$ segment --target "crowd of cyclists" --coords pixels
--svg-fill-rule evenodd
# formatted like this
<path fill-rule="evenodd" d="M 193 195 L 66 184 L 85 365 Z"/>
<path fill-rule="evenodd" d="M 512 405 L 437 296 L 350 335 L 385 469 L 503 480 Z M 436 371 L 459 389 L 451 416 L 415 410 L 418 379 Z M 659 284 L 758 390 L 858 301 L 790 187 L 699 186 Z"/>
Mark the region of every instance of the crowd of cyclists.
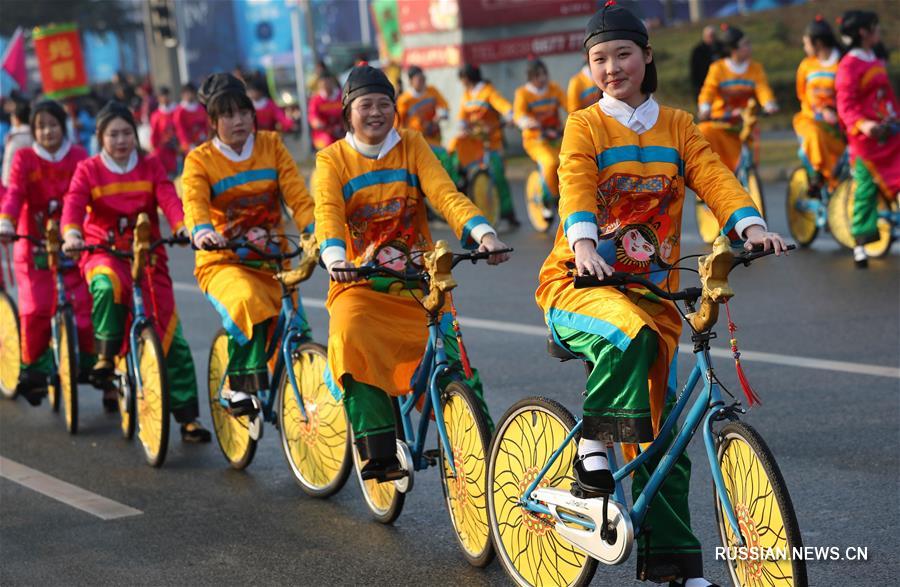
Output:
<path fill-rule="evenodd" d="M 418 66 L 407 68 L 408 87 L 401 95 L 383 72 L 363 63 L 353 68 L 341 89 L 332 75 L 323 73 L 308 106 L 311 137 L 318 155 L 311 192 L 279 134 L 296 124 L 267 97 L 265 86 L 225 72 L 208 76 L 198 88 L 185 84 L 177 104 L 165 87 L 155 91 L 156 109 L 148 114 L 152 144 L 140 145 L 136 113 L 120 101 L 110 101 L 95 116 L 97 155 L 89 156 L 62 105 L 48 100 L 17 104 L 5 157 L 0 215 L 0 244 L 19 234 L 41 239 L 47 219 L 60 220 L 65 249 L 75 261 L 64 267 L 66 291 L 76 310 L 82 361 L 79 380 L 103 390 L 103 405 L 115 411 L 114 362 L 123 347 L 132 277 L 126 261 L 87 244 L 129 249 L 138 213 L 149 213 L 154 238 L 161 236 L 160 210 L 173 234 L 191 237 L 198 286 L 220 317 L 228 337 L 228 388 L 223 394 L 235 416 L 259 410 L 254 394 L 268 386 L 267 348 L 280 307 L 281 290 L 272 276 L 281 266 L 231 244 L 246 241 L 265 249 L 283 246 L 283 205 L 300 231 L 314 231 L 329 278 L 328 382 L 343 398 L 367 479 L 395 480 L 404 474 L 395 452 L 395 422 L 390 397 L 405 394 L 425 343 L 419 303 L 386 285 L 359 279 L 351 269 L 369 264 L 418 265 L 432 242 L 424 199 L 446 220 L 461 246 L 489 253 L 491 265 L 510 260 L 500 232 L 458 188 L 466 168 L 487 158 L 500 195 L 502 224 L 518 226 L 502 157 L 504 125 L 521 128 L 524 149 L 540 169 L 547 213 L 558 210 L 560 222 L 552 249 L 539 272 L 536 298 L 555 341 L 592 364 L 583 401 L 584 424 L 574 468 L 576 483 L 585 495 L 609 495 L 613 483 L 605 452 L 609 441 L 634 446 L 652 440 L 672 401 L 666 387 L 677 350 L 682 320 L 673 307 L 638 287 L 573 290 L 570 269 L 600 277 L 619 271 L 645 274 L 662 287 L 677 289 L 677 273 L 661 272 L 679 259 L 682 208 L 688 187 L 707 204 L 732 243 L 785 251 L 784 239 L 772 231 L 734 174 L 740 144 L 735 124 L 751 97 L 768 113 L 779 109 L 761 64 L 751 58 L 751 41 L 738 27 L 725 27 L 720 38 L 726 55 L 711 65 L 698 99 L 698 126 L 691 114 L 659 104 L 653 51 L 645 24 L 626 9 L 608 1 L 586 24 L 584 63 L 562 91 L 540 59 L 529 59 L 525 82 L 510 103 L 473 63 L 459 68 L 459 79 L 465 89 L 455 117 L 457 131 L 445 149 L 439 124 L 451 117 L 449 105 Z M 896 133 L 899 108 L 882 55 L 877 14 L 850 10 L 840 20 L 840 41 L 824 18 L 810 22 L 802 39 L 807 56 L 798 69 L 797 90 L 802 109 L 793 120 L 814 188 L 833 180 L 834 163 L 849 144 L 856 190 L 853 218 L 857 265 L 866 264 L 864 244 L 874 237 L 878 192 L 894 197 L 900 190 L 900 134 Z M 13 260 L 23 341 L 18 393 L 37 406 L 46 394 L 55 285 L 42 248 L 25 238 L 16 240 Z M 691 531 L 688 507 L 689 464 L 679 462 L 659 493 L 666 506 L 652 510 L 653 533 L 642 554 L 651 579 L 692 587 L 705 585 L 698 541 Z M 151 274 L 155 320 L 166 357 L 172 411 L 185 442 L 209 442 L 210 434 L 199 421 L 197 376 L 176 306 L 165 250 L 159 250 Z M 488 414 L 477 369 L 468 380 Z M 180 175 L 180 197 L 171 180 Z M 446 345 L 456 347 L 452 331 Z"/>

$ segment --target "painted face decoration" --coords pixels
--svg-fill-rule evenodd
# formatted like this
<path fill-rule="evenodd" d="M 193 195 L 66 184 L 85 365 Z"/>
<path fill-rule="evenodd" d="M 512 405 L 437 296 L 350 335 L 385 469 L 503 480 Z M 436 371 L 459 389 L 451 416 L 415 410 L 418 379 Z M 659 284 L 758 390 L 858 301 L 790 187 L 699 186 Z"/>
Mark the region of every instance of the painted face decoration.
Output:
<path fill-rule="evenodd" d="M 633 225 L 625 227 L 621 233 L 616 251 L 617 260 L 625 265 L 646 268 L 656 259 L 658 248 L 658 241 L 655 233 L 651 227 L 644 225 Z"/>

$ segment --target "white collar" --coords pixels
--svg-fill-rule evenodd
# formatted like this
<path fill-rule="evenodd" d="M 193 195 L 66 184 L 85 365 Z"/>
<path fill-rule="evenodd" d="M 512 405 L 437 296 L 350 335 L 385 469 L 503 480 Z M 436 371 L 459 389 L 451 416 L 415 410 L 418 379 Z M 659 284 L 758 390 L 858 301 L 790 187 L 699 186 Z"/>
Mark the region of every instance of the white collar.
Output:
<path fill-rule="evenodd" d="M 180 103 L 181 107 L 191 112 L 195 112 L 199 107 L 199 102 L 187 102 L 182 100 Z"/>
<path fill-rule="evenodd" d="M 12 134 L 20 134 L 25 133 L 30 134 L 30 128 L 28 124 L 19 124 L 11 126 L 9 133 Z"/>
<path fill-rule="evenodd" d="M 826 60 L 819 60 L 820 65 L 825 67 L 829 67 L 835 65 L 839 61 L 840 57 L 840 52 L 836 49 L 832 49 L 832 52 Z"/>
<path fill-rule="evenodd" d="M 544 95 L 548 92 L 549 88 L 549 84 L 542 89 L 540 89 L 535 86 L 529 81 L 526 85 L 527 90 L 533 94 L 540 96 Z"/>
<path fill-rule="evenodd" d="M 586 64 L 581 68 L 580 73 L 593 82 L 593 81 L 589 65 Z"/>
<path fill-rule="evenodd" d="M 421 92 L 417 92 L 411 85 L 410 87 L 410 93 L 413 97 L 417 99 L 423 97 L 427 92 L 428 87 L 426 85 L 426 88 Z"/>
<path fill-rule="evenodd" d="M 317 93 L 321 98 L 328 101 L 336 101 L 340 94 L 340 89 L 335 89 L 332 93 L 323 95 L 322 93 Z"/>
<path fill-rule="evenodd" d="M 266 97 L 262 97 L 261 99 L 252 101 L 255 109 L 260 110 L 264 108 L 268 105 L 269 99 Z"/>
<path fill-rule="evenodd" d="M 735 62 L 730 58 L 725 58 L 726 65 L 733 73 L 738 75 L 742 75 L 747 72 L 750 64 L 750 59 L 744 62 L 739 64 Z"/>
<path fill-rule="evenodd" d="M 242 162 L 247 160 L 252 156 L 254 148 L 254 135 L 252 132 L 248 137 L 242 149 L 240 155 L 236 152 L 228 145 L 221 141 L 218 137 L 214 137 L 212 141 L 214 146 L 228 159 L 233 162 Z"/>
<path fill-rule="evenodd" d="M 348 144 L 355 150 L 364 156 L 379 160 L 384 158 L 400 142 L 401 136 L 393 127 L 388 134 L 384 142 L 379 145 L 368 145 L 357 141 L 352 132 L 347 132 L 345 138 Z"/>
<path fill-rule="evenodd" d="M 848 54 L 863 61 L 868 62 L 872 62 L 876 60 L 876 57 L 874 51 L 868 50 L 861 48 L 855 48 L 850 50 Z"/>
<path fill-rule="evenodd" d="M 122 168 L 105 150 L 101 150 L 100 156 L 104 165 L 110 172 L 121 175 L 129 173 L 137 166 L 138 158 L 137 149 L 132 151 L 132 152 L 126 165 Z"/>
<path fill-rule="evenodd" d="M 32 146 L 33 151 L 43 160 L 53 163 L 57 163 L 63 159 L 68 154 L 72 144 L 68 138 L 64 138 L 60 146 L 55 153 L 51 153 L 35 142 Z"/>
<path fill-rule="evenodd" d="M 474 95 L 478 94 L 486 85 L 485 81 L 481 81 L 476 84 L 471 90 L 471 94 Z"/>
<path fill-rule="evenodd" d="M 633 108 L 624 102 L 614 98 L 605 93 L 598 103 L 603 113 L 613 118 L 627 128 L 639 134 L 649 131 L 657 122 L 659 115 L 659 106 L 651 94 L 638 108 Z"/>
<path fill-rule="evenodd" d="M 173 103 L 170 103 L 166 105 L 158 105 L 158 110 L 159 110 L 165 114 L 169 114 L 173 112 L 177 105 Z"/>

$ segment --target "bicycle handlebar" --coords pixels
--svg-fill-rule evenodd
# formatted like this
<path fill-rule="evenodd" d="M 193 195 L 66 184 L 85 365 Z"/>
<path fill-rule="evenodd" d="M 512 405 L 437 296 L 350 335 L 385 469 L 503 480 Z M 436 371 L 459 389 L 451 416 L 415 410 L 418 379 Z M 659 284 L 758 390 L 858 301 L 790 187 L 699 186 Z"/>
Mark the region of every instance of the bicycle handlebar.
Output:
<path fill-rule="evenodd" d="M 368 278 L 381 275 L 381 276 L 392 277 L 404 281 L 416 281 L 421 280 L 428 275 L 426 271 L 404 272 L 397 271 L 380 265 L 375 265 L 371 266 L 352 267 L 342 268 L 334 268 L 333 271 L 351 273 L 355 273 L 362 278 Z M 513 248 L 506 248 L 495 251 L 454 254 L 451 268 L 455 268 L 460 263 L 464 261 L 470 261 L 474 264 L 481 260 L 487 259 L 492 255 L 512 252 Z"/>
<path fill-rule="evenodd" d="M 223 246 L 215 246 L 207 248 L 199 248 L 192 244 L 193 250 L 206 251 L 221 251 L 226 250 L 235 251 L 239 249 L 247 249 L 258 255 L 266 260 L 281 261 L 298 257 L 303 251 L 302 247 L 296 245 L 293 251 L 286 253 L 270 253 L 259 248 L 253 244 L 243 240 L 233 240 L 228 242 Z"/>
<path fill-rule="evenodd" d="M 127 259 L 133 258 L 133 251 L 125 251 L 114 248 L 108 244 L 101 243 L 97 244 L 86 244 L 80 247 L 70 249 L 65 253 L 90 252 L 94 252 L 98 250 L 108 253 L 120 258 Z M 170 246 L 175 245 L 185 245 L 190 243 L 190 237 L 172 236 L 158 239 L 150 244 L 150 250 L 153 250 L 161 246 L 166 245 Z"/>

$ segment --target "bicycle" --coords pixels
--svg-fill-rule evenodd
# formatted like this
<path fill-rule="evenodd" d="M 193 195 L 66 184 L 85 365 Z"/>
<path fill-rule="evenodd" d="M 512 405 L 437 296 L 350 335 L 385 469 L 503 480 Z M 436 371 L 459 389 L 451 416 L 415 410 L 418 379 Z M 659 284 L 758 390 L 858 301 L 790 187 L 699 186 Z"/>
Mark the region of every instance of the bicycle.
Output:
<path fill-rule="evenodd" d="M 328 353 L 323 346 L 310 340 L 294 319 L 299 314 L 293 298 L 298 285 L 310 277 L 319 259 L 319 251 L 314 235 L 303 235 L 293 251 L 272 253 L 263 250 L 243 239 L 230 242 L 220 250 L 248 249 L 263 259 L 280 263 L 303 255 L 297 268 L 274 274 L 282 288 L 282 305 L 267 353 L 269 361 L 278 351 L 268 389 L 260 390 L 254 401 L 258 410 L 255 415 L 234 416 L 222 391 L 226 386 L 229 361 L 227 335 L 221 328 L 213 338 L 209 358 L 208 378 L 209 388 L 208 397 L 218 444 L 230 467 L 240 470 L 247 468 L 254 457 L 258 440 L 262 437 L 264 421 L 274 424 L 279 430 L 282 449 L 295 479 L 304 492 L 314 497 L 328 497 L 342 488 L 350 474 L 350 438 L 342 401 L 333 397 L 324 381 Z"/>
<path fill-rule="evenodd" d="M 756 137 L 755 132 L 759 117 L 757 113 L 757 101 L 751 98 L 741 113 L 739 119 L 732 117 L 713 119 L 709 121 L 721 125 L 730 130 L 739 132 L 741 147 L 739 162 L 735 172 L 736 177 L 750 196 L 760 214 L 764 219 L 766 210 L 762 184 L 758 174 L 754 153 Z M 704 243 L 711 244 L 721 232 L 718 221 L 706 205 L 697 197 L 695 212 L 699 233 Z"/>
<path fill-rule="evenodd" d="M 17 306 L 14 299 L 7 292 L 3 272 L 3 263 L 2 256 L 0 256 L 0 395 L 7 399 L 14 399 L 17 394 L 17 389 L 21 366 L 21 349 L 19 316 Z M 11 282 L 12 280 L 12 257 L 8 252 L 7 248 L 3 247 L 7 252 L 7 266 Z"/>
<path fill-rule="evenodd" d="M 839 186 L 829 202 L 827 210 L 828 223 L 834 237 L 842 246 L 852 250 L 856 245 L 856 240 L 851 231 L 855 196 L 855 184 L 851 177 Z M 887 255 L 894 241 L 900 238 L 900 209 L 895 195 L 886 193 L 879 189 L 877 197 L 878 230 L 879 238 L 875 241 L 864 245 L 867 256 L 877 258 Z M 884 135 L 889 136 L 900 132 L 900 121 L 889 121 L 882 126 Z"/>
<path fill-rule="evenodd" d="M 124 251 L 107 244 L 86 245 L 71 249 L 70 253 L 103 251 L 115 257 L 131 261 L 132 292 L 131 323 L 125 346 L 124 353 L 115 357 L 114 383 L 117 389 L 121 432 L 125 439 L 131 440 L 137 430 L 147 464 L 156 468 L 163 466 L 167 452 L 169 433 L 169 391 L 165 359 L 162 344 L 154 326 L 154 317 L 146 312 L 141 278 L 153 264 L 152 251 L 162 245 L 181 245 L 190 243 L 188 237 L 174 237 L 164 238 L 151 242 L 151 225 L 148 213 L 142 212 L 138 216 L 134 229 L 132 251 Z M 148 276 L 148 285 L 153 279 Z"/>
<path fill-rule="evenodd" d="M 558 198 L 548 200 L 549 189 L 545 184 L 541 169 L 538 167 L 530 172 L 527 178 L 524 192 L 527 216 L 534 230 L 543 234 L 549 231 L 556 216 L 558 204 Z M 558 128 L 545 128 L 541 130 L 542 138 L 549 142 L 559 149 L 563 132 Z"/>
<path fill-rule="evenodd" d="M 491 253 L 454 254 L 442 239 L 424 257 L 424 267 L 419 271 L 401 272 L 382 266 L 366 266 L 337 270 L 356 273 L 361 278 L 380 276 L 399 280 L 411 293 L 420 287 L 424 295 L 416 298 L 424 308 L 429 336 L 423 356 L 412 382 L 410 394 L 394 399 L 398 459 L 408 475 L 398 480 L 381 483 L 373 479 L 363 480 L 360 472 L 365 465 L 354 443 L 352 451 L 359 484 L 368 507 L 378 523 L 390 524 L 400 515 L 407 495 L 413 488 L 415 472 L 437 465 L 439 460 L 443 492 L 456 538 L 468 562 L 477 567 L 485 567 L 493 558 L 484 493 L 485 459 L 490 439 L 489 426 L 473 391 L 466 385 L 462 374 L 451 368 L 444 346 L 442 330 L 446 295 L 457 286 L 451 270 L 464 260 L 476 261 L 489 258 Z M 436 422 L 439 449 L 424 450 L 431 418 Z M 412 412 L 418 406 L 420 410 L 418 425 L 413 427 Z M 440 406 L 440 417 L 436 417 L 434 406 Z"/>
<path fill-rule="evenodd" d="M 774 560 L 749 559 L 728 561 L 728 572 L 734 585 L 807 585 L 805 562 L 790 555 L 795 547 L 802 547 L 801 536 L 788 491 L 772 453 L 755 430 L 738 419 L 745 411 L 736 399 L 727 405 L 711 363 L 709 342 L 716 334 L 711 330 L 718 317 L 719 306 L 734 295 L 727 281 L 731 269 L 772 253 L 768 250 L 732 255 L 724 235 L 716 240 L 712 254 L 700 259 L 701 288 L 690 287 L 678 292 L 666 291 L 640 276 L 617 272 L 601 281 L 593 276 L 575 276 L 574 288 L 637 284 L 663 299 L 683 302 L 688 313 L 679 311 L 691 328 L 696 362 L 657 438 L 632 461 L 619 468 L 614 449 L 606 450 L 616 484 L 614 495 L 589 499 L 575 498 L 567 484 L 574 481 L 572 465 L 582 424 L 561 403 L 541 397 L 526 398 L 511 406 L 500 420 L 490 451 L 487 492 L 492 537 L 504 570 L 519 585 L 587 585 L 601 562 L 611 566 L 628 560 L 636 537 L 649 531 L 643 522 L 656 493 L 700 426 L 713 478 L 715 508 L 720 539 L 725 547 L 761 547 L 786 548 L 786 557 Z M 627 476 L 659 452 L 665 452 L 636 501 L 629 508 L 622 485 Z M 702 391 L 688 412 L 683 426 L 668 449 L 668 439 L 702 377 Z M 547 351 L 554 357 L 565 361 L 575 356 L 550 338 Z M 713 430 L 717 422 L 726 422 L 719 430 Z M 768 577 L 778 577 L 777 582 L 765 583 Z"/>
<path fill-rule="evenodd" d="M 817 197 L 810 193 L 810 181 L 808 167 L 801 164 L 793 170 L 790 176 L 787 188 L 786 206 L 788 226 L 792 236 L 800 246 L 807 247 L 813 242 L 821 229 L 826 228 L 837 238 L 835 227 L 829 217 L 833 217 L 838 209 L 832 202 L 837 198 L 845 198 L 844 193 L 854 190 L 850 172 L 848 151 L 846 148 L 832 171 L 837 183 L 833 190 L 824 181 L 818 191 Z"/>
<path fill-rule="evenodd" d="M 474 138 L 482 140 L 482 155 L 481 159 L 468 165 L 460 170 L 461 184 L 460 189 L 482 211 L 484 216 L 491 225 L 500 217 L 501 204 L 499 195 L 491 168 L 491 130 L 485 125 L 479 124 L 469 126 L 469 135 Z"/>

